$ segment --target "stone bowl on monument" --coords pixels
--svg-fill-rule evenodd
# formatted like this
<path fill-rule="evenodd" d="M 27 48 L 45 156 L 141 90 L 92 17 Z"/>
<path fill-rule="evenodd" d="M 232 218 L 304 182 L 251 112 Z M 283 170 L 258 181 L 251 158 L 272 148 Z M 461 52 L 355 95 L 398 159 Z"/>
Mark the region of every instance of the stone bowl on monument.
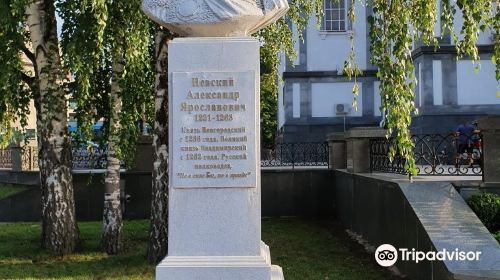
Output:
<path fill-rule="evenodd" d="M 259 41 L 248 36 L 281 18 L 289 8 L 287 0 L 143 0 L 142 10 L 156 22 L 174 32 L 185 37 L 172 40 L 169 44 L 168 74 L 169 80 L 169 232 L 167 257 L 156 267 L 156 279 L 178 280 L 284 280 L 281 268 L 271 264 L 269 247 L 261 241 L 260 139 L 260 74 Z"/>

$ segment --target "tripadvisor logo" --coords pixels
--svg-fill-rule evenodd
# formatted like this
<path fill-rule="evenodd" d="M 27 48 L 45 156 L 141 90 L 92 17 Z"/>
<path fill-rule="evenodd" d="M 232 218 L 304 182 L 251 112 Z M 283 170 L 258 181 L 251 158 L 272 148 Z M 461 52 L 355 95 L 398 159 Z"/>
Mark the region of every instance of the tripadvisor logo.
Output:
<path fill-rule="evenodd" d="M 380 245 L 375 252 L 375 258 L 378 264 L 384 267 L 389 267 L 395 264 L 399 259 L 402 261 L 411 261 L 417 263 L 424 261 L 443 261 L 447 260 L 454 261 L 479 261 L 482 252 L 478 251 L 462 251 L 458 249 L 451 250 L 443 249 L 437 252 L 433 251 L 424 252 L 413 249 L 410 250 L 405 248 L 401 248 L 398 250 L 393 246 L 389 244 Z"/>
<path fill-rule="evenodd" d="M 379 246 L 375 252 L 375 258 L 378 264 L 384 267 L 389 267 L 393 265 L 397 262 L 398 258 L 398 253 L 396 249 L 396 248 L 389 244 L 384 244 L 380 246 Z"/>

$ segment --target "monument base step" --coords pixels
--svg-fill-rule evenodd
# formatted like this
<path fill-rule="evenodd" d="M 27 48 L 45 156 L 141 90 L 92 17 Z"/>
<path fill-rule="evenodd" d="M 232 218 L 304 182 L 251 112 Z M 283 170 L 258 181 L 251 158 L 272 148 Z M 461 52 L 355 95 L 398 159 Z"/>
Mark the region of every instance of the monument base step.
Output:
<path fill-rule="evenodd" d="M 283 273 L 281 267 L 275 265 L 271 265 L 271 261 L 269 247 L 261 241 L 261 256 L 167 256 L 156 268 L 156 279 L 159 280 L 284 280 Z"/>
<path fill-rule="evenodd" d="M 276 265 L 272 265 L 271 270 L 271 280 L 284 280 L 284 277 L 283 272 L 281 267 Z"/>

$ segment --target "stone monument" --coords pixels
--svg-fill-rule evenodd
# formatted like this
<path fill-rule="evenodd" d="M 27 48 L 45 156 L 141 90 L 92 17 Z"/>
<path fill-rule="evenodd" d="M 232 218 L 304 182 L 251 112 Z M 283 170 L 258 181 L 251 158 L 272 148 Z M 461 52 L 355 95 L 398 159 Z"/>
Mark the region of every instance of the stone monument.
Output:
<path fill-rule="evenodd" d="M 197 37 L 227 37 L 246 36 L 255 32 L 274 22 L 285 14 L 288 9 L 288 4 L 287 0 L 144 0 L 142 6 L 143 10 L 148 16 L 159 24 L 164 26 L 182 36 Z"/>
<path fill-rule="evenodd" d="M 169 174 L 169 240 L 167 257 L 157 266 L 156 279 L 179 280 L 283 280 L 281 267 L 271 265 L 269 248 L 261 240 L 260 140 L 260 91 L 260 76 L 259 41 L 247 36 L 275 21 L 287 12 L 288 5 L 286 0 L 143 0 L 143 9 L 153 20 L 179 34 L 190 37 L 173 40 L 169 46 Z"/>

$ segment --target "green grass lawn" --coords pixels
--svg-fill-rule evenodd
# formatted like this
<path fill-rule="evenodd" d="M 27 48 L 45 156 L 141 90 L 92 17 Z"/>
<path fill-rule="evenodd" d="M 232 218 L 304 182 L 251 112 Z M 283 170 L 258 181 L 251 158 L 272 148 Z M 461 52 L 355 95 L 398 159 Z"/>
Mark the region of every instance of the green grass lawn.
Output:
<path fill-rule="evenodd" d="M 15 194 L 23 191 L 27 189 L 26 187 L 20 186 L 14 186 L 7 184 L 0 184 L 0 199 L 3 199 Z"/>
<path fill-rule="evenodd" d="M 100 222 L 79 223 L 83 244 L 80 252 L 63 258 L 52 257 L 39 248 L 40 224 L 30 223 L 0 224 L 0 279 L 152 279 L 154 275 L 154 266 L 147 264 L 144 260 L 148 226 L 148 221 L 125 221 L 124 227 L 126 248 L 120 256 L 109 256 L 98 251 Z M 299 219 L 263 219 L 263 240 L 270 246 L 273 263 L 283 267 L 286 280 L 355 279 L 363 280 L 376 279 L 392 279 L 388 272 L 377 266 L 372 256 L 364 252 L 360 247 L 347 238 L 344 232 L 319 221 L 307 221 Z"/>

